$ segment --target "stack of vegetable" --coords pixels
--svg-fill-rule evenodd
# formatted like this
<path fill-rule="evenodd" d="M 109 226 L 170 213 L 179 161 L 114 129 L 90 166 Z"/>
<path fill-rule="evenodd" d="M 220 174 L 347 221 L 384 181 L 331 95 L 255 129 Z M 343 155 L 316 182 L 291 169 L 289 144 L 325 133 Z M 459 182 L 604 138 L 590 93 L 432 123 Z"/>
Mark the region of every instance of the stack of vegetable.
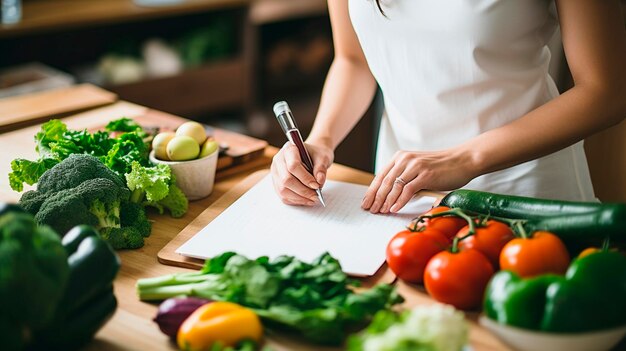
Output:
<path fill-rule="evenodd" d="M 387 249 L 387 263 L 399 278 L 412 283 L 423 283 L 428 293 L 435 299 L 462 309 L 473 309 L 484 305 L 487 316 L 499 322 L 523 328 L 553 332 L 577 332 L 611 328 L 626 324 L 626 256 L 609 249 L 609 243 L 622 244 L 626 241 L 626 204 L 579 203 L 509 196 L 466 190 L 459 190 L 449 194 L 441 201 L 441 205 L 415 219 L 406 231 L 398 233 L 390 242 Z M 588 248 L 579 254 L 580 249 L 587 245 L 602 245 L 604 248 Z"/>
<path fill-rule="evenodd" d="M 36 149 L 40 157 L 34 161 L 16 158 L 11 165 L 12 171 L 9 175 L 11 187 L 17 191 L 22 191 L 24 182 L 30 185 L 37 183 L 37 190 L 24 193 L 19 203 L 34 216 L 39 223 L 48 224 L 60 233 L 64 233 L 75 225 L 86 224 L 96 227 L 115 249 L 143 247 L 143 238 L 150 234 L 150 224 L 146 218 L 145 207 L 150 206 L 162 212 L 167 208 L 173 217 L 181 217 L 187 212 L 188 200 L 175 183 L 175 179 L 168 165 L 151 166 L 148 161 L 149 137 L 138 124 L 126 117 L 109 123 L 104 131 L 94 132 L 70 130 L 60 120 L 52 120 L 42 125 L 41 131 L 35 136 Z"/>
<path fill-rule="evenodd" d="M 49 226 L 37 226 L 34 218 L 15 205 L 0 204 L 0 336 L 3 350 L 35 349 L 40 350 L 74 350 L 84 345 L 113 314 L 117 305 L 112 284 L 120 265 L 119 259 L 113 250 L 98 235 L 92 228 L 84 226 L 73 228 L 62 240 Z"/>
<path fill-rule="evenodd" d="M 310 341 L 323 344 L 339 344 L 350 329 L 361 325 L 372 317 L 377 311 L 388 308 L 403 301 L 391 285 L 381 284 L 360 293 L 355 293 L 352 286 L 357 283 L 352 281 L 342 272 L 338 261 L 328 254 L 324 254 L 309 264 L 294 258 L 283 256 L 270 261 L 266 256 L 251 260 L 233 253 L 226 253 L 208 260 L 201 271 L 138 280 L 137 287 L 139 298 L 145 301 L 156 301 L 182 295 L 235 303 L 248 308 L 253 311 L 266 323 L 266 327 L 289 330 L 298 333 Z M 179 329 L 178 333 L 179 345 L 183 336 Z M 161 315 L 160 321 L 170 320 Z"/>

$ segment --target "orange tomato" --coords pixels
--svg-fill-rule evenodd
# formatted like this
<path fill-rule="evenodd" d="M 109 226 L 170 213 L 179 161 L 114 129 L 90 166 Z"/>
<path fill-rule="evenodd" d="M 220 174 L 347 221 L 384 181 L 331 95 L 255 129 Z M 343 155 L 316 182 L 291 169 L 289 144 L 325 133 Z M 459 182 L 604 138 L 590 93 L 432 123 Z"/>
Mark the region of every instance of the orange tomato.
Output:
<path fill-rule="evenodd" d="M 466 220 L 462 218 L 451 216 L 443 216 L 445 217 L 430 218 L 426 218 L 421 221 L 416 223 L 416 229 L 426 227 L 438 230 L 444 234 L 448 239 L 453 239 L 457 232 L 467 224 Z M 450 208 L 445 206 L 438 206 L 424 213 L 423 215 L 430 215 L 439 213 L 450 210 Z"/>
<path fill-rule="evenodd" d="M 531 238 L 517 238 L 510 241 L 504 246 L 500 255 L 500 268 L 503 270 L 510 270 L 522 277 L 530 277 L 547 273 L 561 274 L 565 273 L 570 263 L 570 259 L 569 254 L 563 242 L 555 235 L 549 232 L 539 231 L 534 233 Z"/>
<path fill-rule="evenodd" d="M 474 248 L 484 254 L 489 260 L 496 270 L 499 265 L 499 257 L 503 247 L 510 241 L 515 238 L 514 234 L 510 227 L 504 223 L 493 220 L 488 220 L 485 226 L 481 227 L 477 227 L 474 235 L 466 238 L 458 243 L 461 251 Z M 458 232 L 457 237 L 463 237 L 467 235 L 469 231 L 469 226 L 465 226 Z"/>

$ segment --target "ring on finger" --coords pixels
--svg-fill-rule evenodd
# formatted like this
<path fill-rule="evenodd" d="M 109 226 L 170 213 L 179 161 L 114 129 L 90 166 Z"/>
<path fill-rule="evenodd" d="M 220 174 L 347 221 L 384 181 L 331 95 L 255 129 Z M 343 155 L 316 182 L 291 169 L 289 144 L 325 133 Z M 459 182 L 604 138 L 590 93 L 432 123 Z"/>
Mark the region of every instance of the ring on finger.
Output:
<path fill-rule="evenodd" d="M 400 186 L 404 186 L 408 183 L 405 180 L 400 177 L 396 177 L 394 183 L 397 184 L 402 185 Z"/>

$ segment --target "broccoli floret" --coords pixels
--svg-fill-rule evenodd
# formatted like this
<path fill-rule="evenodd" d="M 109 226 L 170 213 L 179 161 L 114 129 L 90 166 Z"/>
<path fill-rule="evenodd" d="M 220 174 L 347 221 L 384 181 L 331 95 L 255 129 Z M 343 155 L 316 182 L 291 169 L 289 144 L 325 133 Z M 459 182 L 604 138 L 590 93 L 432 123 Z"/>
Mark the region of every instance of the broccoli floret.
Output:
<path fill-rule="evenodd" d="M 20 206 L 27 212 L 32 214 L 36 214 L 45 200 L 46 196 L 40 192 L 31 190 L 24 193 L 20 200 Z"/>
<path fill-rule="evenodd" d="M 99 199 L 95 199 L 91 204 L 89 209 L 91 213 L 95 215 L 98 219 L 99 223 L 97 227 L 102 228 L 108 227 L 112 227 L 119 228 L 121 225 L 120 210 L 121 202 L 119 199 L 109 203 L 104 203 Z"/>
<path fill-rule="evenodd" d="M 59 191 L 45 200 L 35 218 L 39 223 L 48 224 L 60 233 L 65 233 L 75 226 L 81 224 L 91 225 L 98 229 L 110 227 L 120 228 L 121 224 L 120 215 L 120 206 L 122 201 L 127 201 L 130 195 L 128 189 L 120 187 L 110 180 L 102 178 L 88 179 L 74 188 Z"/>
<path fill-rule="evenodd" d="M 142 247 L 144 244 L 144 236 L 136 228 L 132 227 L 128 227 L 118 228 L 108 227 L 100 230 L 100 234 L 102 238 L 110 244 L 112 248 L 117 250 L 122 249 L 134 249 Z"/>
<path fill-rule="evenodd" d="M 98 158 L 84 154 L 71 156 L 49 170 L 40 179 L 37 191 L 31 191 L 24 194 L 21 200 L 21 205 L 28 211 L 34 214 L 38 223 L 49 225 L 58 232 L 64 234 L 76 225 L 84 224 L 92 226 L 100 231 L 102 236 L 116 249 L 129 248 L 135 248 L 143 246 L 143 238 L 149 236 L 151 229 L 151 224 L 147 219 L 143 205 L 129 202 L 131 192 L 125 185 L 123 179 L 108 169 Z"/>
<path fill-rule="evenodd" d="M 130 202 L 122 203 L 120 215 L 122 227 L 133 227 L 144 237 L 148 237 L 151 232 L 151 223 L 148 219 L 144 207 L 139 204 L 134 203 Z"/>
<path fill-rule="evenodd" d="M 46 224 L 53 227 L 61 236 L 74 226 L 80 224 L 84 224 L 94 226 L 98 225 L 98 220 L 96 216 L 91 213 L 82 198 L 79 196 L 72 194 L 72 190 L 65 190 L 54 193 L 52 196 L 46 198 L 39 211 L 35 215 L 36 221 L 40 224 Z"/>
<path fill-rule="evenodd" d="M 52 193 L 62 190 L 74 188 L 89 179 L 102 178 L 110 180 L 118 187 L 125 188 L 126 186 L 123 179 L 108 168 L 96 157 L 86 154 L 72 154 L 66 159 L 53 167 L 44 173 L 39 180 L 37 187 L 37 192 L 45 194 Z"/>

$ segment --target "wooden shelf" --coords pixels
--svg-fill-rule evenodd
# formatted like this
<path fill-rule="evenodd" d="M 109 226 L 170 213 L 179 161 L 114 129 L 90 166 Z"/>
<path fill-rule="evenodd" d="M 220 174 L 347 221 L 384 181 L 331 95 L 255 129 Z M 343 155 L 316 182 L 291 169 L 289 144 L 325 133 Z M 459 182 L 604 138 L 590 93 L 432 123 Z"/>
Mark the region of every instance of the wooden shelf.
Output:
<path fill-rule="evenodd" d="M 253 24 L 262 24 L 293 19 L 303 17 L 327 14 L 327 0 L 257 0 L 252 3 L 250 14 L 250 18 Z"/>
<path fill-rule="evenodd" d="M 0 25 L 0 38 L 4 38 L 29 34 L 93 26 L 151 19 L 202 12 L 213 11 L 244 6 L 250 4 L 252 0 L 187 0 L 179 4 L 171 5 L 145 7 L 137 5 L 131 0 L 25 0 L 23 4 L 23 17 L 21 22 L 11 25 Z"/>
<path fill-rule="evenodd" d="M 246 69 L 244 60 L 239 57 L 227 60 L 209 63 L 201 67 L 186 70 L 175 76 L 144 80 L 139 82 L 105 87 L 117 94 L 120 98 L 157 109 L 187 117 L 191 117 L 207 111 L 218 111 L 238 106 L 243 107 L 247 104 L 246 77 Z"/>

